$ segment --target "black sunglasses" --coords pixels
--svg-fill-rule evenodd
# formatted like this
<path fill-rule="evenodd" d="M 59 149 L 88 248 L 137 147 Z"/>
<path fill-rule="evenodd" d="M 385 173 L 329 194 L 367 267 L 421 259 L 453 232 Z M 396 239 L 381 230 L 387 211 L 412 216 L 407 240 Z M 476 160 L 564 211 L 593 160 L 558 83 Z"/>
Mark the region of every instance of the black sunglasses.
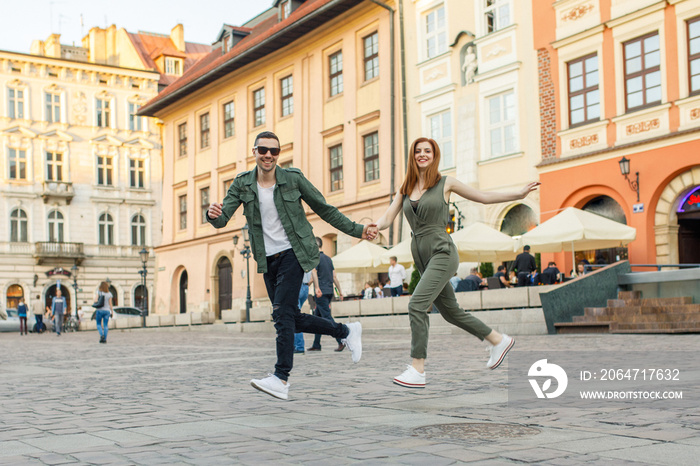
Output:
<path fill-rule="evenodd" d="M 252 149 L 259 151 L 257 152 L 261 155 L 265 155 L 268 151 L 272 154 L 271 155 L 275 156 L 279 155 L 280 151 L 280 148 L 276 148 L 274 147 L 270 148 L 263 146 L 256 146 Z"/>

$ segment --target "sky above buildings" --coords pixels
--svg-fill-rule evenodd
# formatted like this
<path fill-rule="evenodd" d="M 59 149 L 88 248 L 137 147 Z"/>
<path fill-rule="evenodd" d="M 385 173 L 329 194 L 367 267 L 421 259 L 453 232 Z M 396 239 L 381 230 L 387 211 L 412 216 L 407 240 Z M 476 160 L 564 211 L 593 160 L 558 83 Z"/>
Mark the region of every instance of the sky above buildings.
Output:
<path fill-rule="evenodd" d="M 113 24 L 130 32 L 145 31 L 166 34 L 178 23 L 184 24 L 186 41 L 211 44 L 223 23 L 239 25 L 254 17 L 272 5 L 272 0 L 201 0 L 197 2 L 185 0 L 27 0 L 16 2 L 9 0 L 0 0 L 0 49 L 28 53 L 33 39 L 45 40 L 52 32 L 61 34 L 61 43 L 67 45 L 80 45 L 82 37 L 94 26 L 104 27 Z"/>

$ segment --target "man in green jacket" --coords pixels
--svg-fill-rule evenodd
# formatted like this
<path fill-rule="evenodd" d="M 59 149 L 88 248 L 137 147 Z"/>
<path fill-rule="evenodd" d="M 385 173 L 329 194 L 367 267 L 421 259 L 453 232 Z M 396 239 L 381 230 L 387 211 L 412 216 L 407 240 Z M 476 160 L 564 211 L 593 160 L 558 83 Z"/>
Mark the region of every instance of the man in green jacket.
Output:
<path fill-rule="evenodd" d="M 273 310 L 272 315 L 277 333 L 276 343 L 277 361 L 274 374 L 262 379 L 252 379 L 251 385 L 261 391 L 281 399 L 288 399 L 288 378 L 293 365 L 294 333 L 299 332 L 329 335 L 343 340 L 351 352 L 353 363 L 360 361 L 362 349 L 361 338 L 362 328 L 359 322 L 344 325 L 300 312 L 298 298 L 304 272 L 314 269 L 319 264 L 319 249 L 301 203 L 303 199 L 322 219 L 346 234 L 371 240 L 377 235 L 373 225 L 361 225 L 351 221 L 336 208 L 326 203 L 324 197 L 304 176 L 299 169 L 276 167 L 281 145 L 278 138 L 273 132 L 262 132 L 256 138 L 253 152 L 256 162 L 256 169 L 238 174 L 225 196 L 223 204 L 212 203 L 207 212 L 208 221 L 216 228 L 224 227 L 242 203 L 249 228 L 252 252 L 264 279 Z"/>

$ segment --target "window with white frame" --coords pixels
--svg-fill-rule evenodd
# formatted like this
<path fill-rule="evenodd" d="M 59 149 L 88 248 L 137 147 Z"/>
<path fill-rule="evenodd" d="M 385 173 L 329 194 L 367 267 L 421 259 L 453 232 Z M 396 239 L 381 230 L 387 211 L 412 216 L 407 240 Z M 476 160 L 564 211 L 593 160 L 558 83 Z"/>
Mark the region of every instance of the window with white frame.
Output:
<path fill-rule="evenodd" d="M 253 101 L 254 127 L 256 127 L 264 125 L 266 120 L 265 109 L 265 88 L 263 87 L 253 92 Z"/>
<path fill-rule="evenodd" d="M 146 222 L 144 218 L 141 214 L 137 214 L 132 217 L 131 224 L 131 246 L 146 246 Z"/>
<path fill-rule="evenodd" d="M 569 120 L 570 126 L 574 126 L 584 124 L 593 121 L 598 121 L 600 117 L 600 101 L 598 67 L 598 58 L 596 53 L 575 59 L 567 63 L 568 73 Z"/>
<path fill-rule="evenodd" d="M 447 50 L 447 24 L 445 14 L 445 7 L 442 5 L 427 13 L 424 18 L 425 20 L 425 33 L 426 57 L 431 58 L 440 54 Z"/>
<path fill-rule="evenodd" d="M 52 210 L 48 215 L 48 242 L 64 242 L 64 217 L 62 213 L 57 210 Z"/>
<path fill-rule="evenodd" d="M 281 92 L 281 116 L 285 116 L 293 114 L 294 109 L 293 100 L 293 75 L 288 76 L 280 80 Z"/>
<path fill-rule="evenodd" d="M 129 160 L 129 168 L 130 188 L 145 188 L 145 164 L 143 159 L 131 158 Z"/>
<path fill-rule="evenodd" d="M 364 66 L 364 80 L 367 81 L 376 77 L 379 75 L 379 65 L 378 42 L 378 32 L 375 32 L 363 38 L 363 42 L 364 56 L 363 60 Z"/>
<path fill-rule="evenodd" d="M 234 121 L 235 113 L 234 106 L 234 102 L 230 101 L 223 105 L 224 113 L 224 137 L 227 138 L 234 136 L 235 132 Z"/>
<path fill-rule="evenodd" d="M 516 107 L 514 91 L 510 90 L 501 94 L 488 98 L 487 101 L 489 128 L 490 157 L 496 157 L 513 153 L 517 151 L 516 130 Z"/>
<path fill-rule="evenodd" d="M 63 154 L 59 152 L 50 152 L 46 151 L 46 166 L 47 170 L 46 175 L 46 181 L 63 181 Z"/>
<path fill-rule="evenodd" d="M 171 57 L 165 57 L 165 74 L 170 75 L 178 76 L 182 75 L 183 70 L 182 63 L 182 59 Z"/>
<path fill-rule="evenodd" d="M 99 216 L 98 221 L 98 245 L 114 245 L 114 222 L 112 216 L 108 213 L 104 213 Z"/>
<path fill-rule="evenodd" d="M 8 151 L 8 179 L 18 181 L 27 179 L 27 162 L 26 151 L 21 149 L 9 148 Z"/>
<path fill-rule="evenodd" d="M 510 4 L 511 0 L 482 0 L 484 3 L 484 12 L 485 30 L 487 34 L 501 29 L 511 24 L 511 8 Z"/>
<path fill-rule="evenodd" d="M 45 92 L 45 99 L 46 121 L 50 123 L 56 123 L 61 121 L 61 99 L 60 93 L 54 92 Z"/>
<path fill-rule="evenodd" d="M 28 218 L 26 212 L 20 208 L 15 208 L 10 215 L 10 242 L 28 242 Z"/>
<path fill-rule="evenodd" d="M 330 191 L 337 191 L 343 189 L 343 162 L 342 143 L 329 148 L 330 166 Z"/>
<path fill-rule="evenodd" d="M 96 97 L 96 124 L 98 127 L 107 128 L 111 126 L 111 99 L 108 97 Z"/>
<path fill-rule="evenodd" d="M 25 114 L 24 110 L 25 108 L 25 91 L 22 89 L 10 87 L 8 90 L 8 116 L 13 119 L 25 119 Z"/>
<path fill-rule="evenodd" d="M 113 186 L 113 157 L 106 155 L 96 155 L 97 177 L 97 184 L 100 186 Z"/>
<path fill-rule="evenodd" d="M 330 94 L 331 97 L 343 92 L 343 58 L 342 51 L 339 51 L 329 56 L 329 72 Z"/>
<path fill-rule="evenodd" d="M 452 114 L 451 110 L 447 110 L 428 117 L 430 137 L 436 141 L 440 148 L 441 158 L 439 168 L 442 169 L 454 167 L 453 143 L 452 130 Z"/>
<path fill-rule="evenodd" d="M 145 127 L 145 117 L 138 116 L 137 114 L 140 108 L 139 104 L 132 102 L 128 102 L 129 130 L 134 131 L 143 131 Z"/>
<path fill-rule="evenodd" d="M 660 64 L 661 60 L 660 49 L 660 40 L 658 32 L 653 32 L 623 43 L 626 103 L 627 111 L 636 110 L 661 103 L 662 97 Z"/>
<path fill-rule="evenodd" d="M 374 132 L 363 137 L 364 157 L 364 181 L 368 182 L 380 179 L 379 178 L 379 149 L 378 132 Z"/>
<path fill-rule="evenodd" d="M 185 195 L 178 196 L 179 214 L 179 229 L 184 231 L 187 227 L 187 196 Z"/>
<path fill-rule="evenodd" d="M 282 19 L 285 19 L 289 17 L 291 13 L 292 0 L 287 0 L 283 2 L 282 3 Z"/>
<path fill-rule="evenodd" d="M 200 121 L 200 149 L 207 149 L 210 145 L 210 116 L 208 112 L 199 116 Z"/>
<path fill-rule="evenodd" d="M 205 187 L 200 189 L 200 205 L 201 219 L 201 223 L 204 224 L 208 223 L 207 214 L 208 209 L 210 205 L 209 200 L 209 187 Z"/>

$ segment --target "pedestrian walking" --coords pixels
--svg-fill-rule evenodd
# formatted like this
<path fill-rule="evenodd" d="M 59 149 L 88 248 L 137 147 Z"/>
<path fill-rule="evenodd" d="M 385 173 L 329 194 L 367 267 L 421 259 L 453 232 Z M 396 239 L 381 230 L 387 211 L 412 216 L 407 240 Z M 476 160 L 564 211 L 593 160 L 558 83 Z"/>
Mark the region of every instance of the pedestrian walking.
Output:
<path fill-rule="evenodd" d="M 256 164 L 255 169 L 238 174 L 230 186 L 222 203 L 211 203 L 206 217 L 215 228 L 223 228 L 241 204 L 248 224 L 253 255 L 258 265 L 258 272 L 263 274 L 268 295 L 272 303 L 272 315 L 277 333 L 276 342 L 277 361 L 274 373 L 265 378 L 251 380 L 251 386 L 279 399 L 288 399 L 288 380 L 293 364 L 295 331 L 333 336 L 346 343 L 351 352 L 353 362 L 359 362 L 362 352 L 360 323 L 340 324 L 315 316 L 301 313 L 297 303 L 304 273 L 312 270 L 319 264 L 319 250 L 314 241 L 313 232 L 302 205 L 302 200 L 323 220 L 350 236 L 372 240 L 376 235 L 376 228 L 369 234 L 370 225 L 361 225 L 350 220 L 335 207 L 328 204 L 322 194 L 307 180 L 299 169 L 277 167 L 280 150 L 279 138 L 273 133 L 267 131 L 257 135 L 252 149 Z"/>
<path fill-rule="evenodd" d="M 530 245 L 525 245 L 522 252 L 518 255 L 512 265 L 511 270 L 517 272 L 517 286 L 530 286 L 530 278 L 533 271 L 537 269 L 535 258 L 529 253 L 530 249 Z"/>
<path fill-rule="evenodd" d="M 407 274 L 404 266 L 397 263 L 397 256 L 390 256 L 390 266 L 388 270 L 389 282 L 389 286 L 391 293 L 391 297 L 397 297 L 403 295 L 403 284 L 407 277 Z"/>
<path fill-rule="evenodd" d="M 315 270 L 310 272 L 305 272 L 302 281 L 301 288 L 299 294 L 299 302 L 298 306 L 300 310 L 309 297 L 309 286 L 312 281 L 317 289 L 318 287 L 315 272 Z M 302 331 L 294 334 L 294 354 L 305 354 L 305 343 Z"/>
<path fill-rule="evenodd" d="M 465 330 L 481 340 L 487 340 L 491 345 L 487 368 L 494 369 L 499 366 L 514 343 L 513 338 L 495 331 L 458 305 L 453 287 L 448 283 L 458 269 L 459 259 L 457 249 L 446 229 L 449 216 L 449 202 L 452 192 L 469 200 L 486 204 L 511 201 L 524 198 L 527 194 L 536 189 L 539 183 L 530 183 L 518 192 L 508 193 L 483 192 L 470 187 L 452 177 L 442 176 L 438 170 L 440 155 L 438 144 L 433 139 L 419 138 L 411 146 L 406 178 L 387 211 L 376 224 L 379 230 L 388 228 L 402 209 L 413 233 L 411 249 L 415 264 L 420 273 L 421 277 L 409 302 L 409 316 L 411 327 L 411 352 L 412 362 L 403 373 L 393 379 L 394 383 L 408 388 L 425 388 L 426 378 L 424 367 L 427 354 L 429 319 L 428 311 L 434 303 L 441 314 L 448 322 Z"/>
<path fill-rule="evenodd" d="M 34 327 L 36 333 L 43 333 L 46 328 L 43 322 L 44 313 L 46 312 L 46 307 L 41 299 L 40 295 L 36 295 L 36 299 L 32 302 L 31 309 L 33 314 L 35 318 L 35 323 Z"/>
<path fill-rule="evenodd" d="M 330 303 L 334 296 L 334 292 L 333 285 L 337 287 L 339 294 L 339 299 L 342 300 L 343 296 L 331 258 L 324 254 L 321 249 L 323 243 L 321 238 L 317 237 L 315 238 L 319 251 L 319 263 L 315 270 L 319 281 L 315 285 L 316 307 L 314 313 L 317 316 L 335 323 L 331 312 Z M 316 334 L 312 345 L 307 351 L 321 351 L 321 334 Z M 336 338 L 338 345 L 335 351 L 340 352 L 344 350 L 345 345 L 340 338 Z"/>
<path fill-rule="evenodd" d="M 64 320 L 64 314 L 67 308 L 67 303 L 65 297 L 62 296 L 62 292 L 58 286 L 56 289 L 56 295 L 52 298 L 51 313 L 51 318 L 53 319 L 54 329 L 58 337 L 60 336 Z"/>
<path fill-rule="evenodd" d="M 97 328 L 100 338 L 98 343 L 107 344 L 108 324 L 109 320 L 113 315 L 113 310 L 112 303 L 113 295 L 109 290 L 109 286 L 106 281 L 102 281 L 99 286 L 94 307 L 95 307 Z"/>
<path fill-rule="evenodd" d="M 24 301 L 24 297 L 20 297 L 19 302 L 17 308 L 18 315 L 20 323 L 20 335 L 27 335 L 27 318 L 28 308 Z"/>

